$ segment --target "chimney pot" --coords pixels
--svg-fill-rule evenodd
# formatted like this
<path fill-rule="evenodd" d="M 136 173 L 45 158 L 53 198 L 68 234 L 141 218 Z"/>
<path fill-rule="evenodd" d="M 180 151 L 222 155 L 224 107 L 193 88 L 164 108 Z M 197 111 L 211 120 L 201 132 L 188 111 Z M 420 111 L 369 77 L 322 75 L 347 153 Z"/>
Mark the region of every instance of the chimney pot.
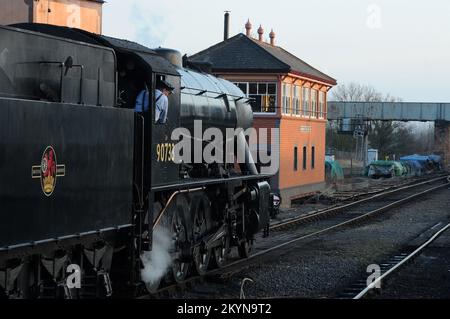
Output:
<path fill-rule="evenodd" d="M 252 25 L 249 19 L 248 20 L 246 24 L 245 23 L 246 32 L 246 36 L 249 37 L 251 36 Z"/>
<path fill-rule="evenodd" d="M 260 26 L 258 30 L 259 40 L 261 43 L 263 40 L 264 29 L 263 29 L 261 25 Z"/>
<path fill-rule="evenodd" d="M 275 39 L 276 35 L 273 30 L 274 29 L 272 29 L 269 35 L 270 39 L 270 44 L 273 46 L 275 46 Z"/>

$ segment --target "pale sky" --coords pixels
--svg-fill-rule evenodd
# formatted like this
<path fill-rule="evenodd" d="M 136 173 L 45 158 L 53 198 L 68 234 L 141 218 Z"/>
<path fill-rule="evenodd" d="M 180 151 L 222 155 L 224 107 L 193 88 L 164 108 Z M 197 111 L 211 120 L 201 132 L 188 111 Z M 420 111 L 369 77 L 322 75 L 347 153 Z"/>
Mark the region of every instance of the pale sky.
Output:
<path fill-rule="evenodd" d="M 189 1 L 175 0 L 110 0 L 104 5 L 103 34 L 136 41 L 151 47 L 169 47 L 191 55 L 223 40 L 223 15 L 225 10 L 231 11 L 230 37 L 245 31 L 244 24 L 250 17 L 255 33 L 261 23 L 267 39 L 271 28 L 275 30 L 277 44 L 322 71 L 337 79 L 339 83 L 354 82 L 371 85 L 379 91 L 413 102 L 450 102 L 450 0 L 411 1 L 403 0 L 323 0 L 319 1 L 265 0 L 252 1 L 236 0 L 217 1 L 211 0 L 193 0 Z"/>

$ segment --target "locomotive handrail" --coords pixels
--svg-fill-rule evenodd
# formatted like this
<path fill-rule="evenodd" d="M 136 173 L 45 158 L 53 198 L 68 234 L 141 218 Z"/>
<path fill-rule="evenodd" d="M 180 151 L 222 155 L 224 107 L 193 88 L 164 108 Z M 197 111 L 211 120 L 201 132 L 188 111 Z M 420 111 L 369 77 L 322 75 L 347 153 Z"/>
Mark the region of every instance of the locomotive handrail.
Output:
<path fill-rule="evenodd" d="M 180 190 L 173 193 L 167 202 L 165 206 L 158 216 L 154 223 L 153 224 L 153 231 L 157 225 L 158 225 L 169 206 L 177 195 L 185 193 L 192 193 L 205 190 L 207 188 L 203 187 L 198 188 L 184 190 Z"/>
<path fill-rule="evenodd" d="M 248 97 L 239 96 L 234 94 L 232 94 L 225 92 L 219 92 L 206 90 L 202 89 L 194 88 L 186 86 L 183 86 L 179 89 L 182 91 L 187 89 L 188 90 L 192 90 L 200 92 L 201 93 L 194 94 L 190 93 L 182 92 L 183 94 L 192 95 L 199 95 L 207 93 L 222 95 L 224 94 L 231 97 L 239 99 L 244 99 Z"/>
<path fill-rule="evenodd" d="M 208 93 L 208 91 L 207 90 L 203 90 L 201 91 L 195 95 L 200 96 L 206 93 Z"/>
<path fill-rule="evenodd" d="M 54 61 L 27 61 L 23 62 L 19 62 L 14 65 L 24 65 L 31 64 L 29 65 L 37 64 L 42 65 L 40 64 L 57 65 L 61 68 L 60 81 L 59 90 L 60 88 L 59 95 L 59 102 L 62 103 L 63 101 L 63 97 L 62 99 L 63 93 L 63 84 L 64 68 L 65 64 L 64 62 Z M 17 75 L 17 67 L 15 67 L 14 70 L 14 81 L 16 81 Z M 34 97 L 37 98 L 37 96 Z M 52 101 L 55 102 L 57 101 Z"/>
<path fill-rule="evenodd" d="M 64 72 L 64 67 L 75 68 L 73 67 L 80 68 L 80 79 L 79 100 L 79 104 L 84 104 L 83 99 L 83 91 L 84 69 L 84 65 L 78 64 L 66 64 L 66 62 L 50 61 L 27 61 L 23 62 L 19 62 L 15 65 L 39 64 L 58 65 L 61 69 L 59 88 L 59 102 L 64 104 L 64 78 L 66 75 Z M 17 69 L 14 70 L 14 78 L 18 77 L 17 76 Z M 98 91 L 98 96 L 100 95 Z M 67 74 L 67 69 L 66 72 Z"/>

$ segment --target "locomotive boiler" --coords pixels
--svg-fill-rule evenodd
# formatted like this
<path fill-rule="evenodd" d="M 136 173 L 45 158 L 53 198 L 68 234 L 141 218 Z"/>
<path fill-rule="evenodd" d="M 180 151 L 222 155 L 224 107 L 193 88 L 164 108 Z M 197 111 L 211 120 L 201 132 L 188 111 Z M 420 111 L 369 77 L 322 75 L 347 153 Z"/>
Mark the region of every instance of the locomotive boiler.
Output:
<path fill-rule="evenodd" d="M 252 112 L 246 96 L 232 83 L 203 72 L 194 66 L 188 69 L 177 51 L 164 49 L 152 50 L 136 43 L 68 28 L 37 24 L 21 24 L 0 28 L 0 297 L 19 298 L 83 298 L 121 296 L 138 296 L 158 288 L 162 279 L 182 282 L 192 273 L 204 274 L 212 267 L 223 267 L 233 247 L 243 259 L 248 256 L 255 234 L 269 223 L 270 187 L 266 181 L 268 176 L 259 175 L 242 130 L 252 126 Z M 192 149 L 192 161 L 176 159 L 173 132 L 181 128 L 186 132 L 195 132 L 197 123 L 201 123 L 201 135 L 211 127 L 223 133 L 223 145 L 233 145 L 245 151 L 244 163 L 197 160 L 196 148 Z M 170 236 L 170 263 L 164 275 L 145 283 L 142 272 L 154 246 L 154 233 L 162 229 Z M 155 91 L 158 80 L 170 83 L 175 89 L 169 100 L 168 120 L 165 124 L 155 123 Z M 135 112 L 136 97 L 143 90 L 149 91 L 149 112 Z M 202 149 L 210 142 L 193 134 L 184 137 Z M 79 270 L 79 285 L 70 285 L 71 269 Z M 231 139 L 225 132 L 231 129 L 237 132 Z"/>

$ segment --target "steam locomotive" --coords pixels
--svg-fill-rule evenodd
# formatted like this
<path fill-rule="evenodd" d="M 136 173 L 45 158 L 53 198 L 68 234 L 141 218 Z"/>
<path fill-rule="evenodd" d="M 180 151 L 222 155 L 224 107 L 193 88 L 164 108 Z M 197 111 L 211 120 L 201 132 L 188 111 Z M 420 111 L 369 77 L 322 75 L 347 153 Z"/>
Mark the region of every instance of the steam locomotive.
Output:
<path fill-rule="evenodd" d="M 172 132 L 179 127 L 193 129 L 194 121 L 202 120 L 203 131 L 213 127 L 221 130 L 251 127 L 253 118 L 251 108 L 245 95 L 231 83 L 203 72 L 192 65 L 188 69 L 177 51 L 165 49 L 152 50 L 133 42 L 90 33 L 82 30 L 39 24 L 19 24 L 0 28 L 0 298 L 96 298 L 120 296 L 138 296 L 158 288 L 161 280 L 181 282 L 193 272 L 203 274 L 211 267 L 223 267 L 232 248 L 236 246 L 240 257 L 247 257 L 255 235 L 269 223 L 271 204 L 268 177 L 259 174 L 244 136 L 238 135 L 231 141 L 245 150 L 245 164 L 174 162 Z M 142 277 L 145 254 L 151 257 L 154 233 L 163 227 L 170 235 L 170 270 L 162 277 L 146 283 Z M 165 124 L 156 123 L 154 106 L 148 112 L 136 113 L 134 109 L 136 98 L 141 91 L 147 89 L 150 94 L 149 105 L 155 105 L 155 89 L 157 81 L 165 81 L 176 89 L 170 96 L 168 118 Z"/>

